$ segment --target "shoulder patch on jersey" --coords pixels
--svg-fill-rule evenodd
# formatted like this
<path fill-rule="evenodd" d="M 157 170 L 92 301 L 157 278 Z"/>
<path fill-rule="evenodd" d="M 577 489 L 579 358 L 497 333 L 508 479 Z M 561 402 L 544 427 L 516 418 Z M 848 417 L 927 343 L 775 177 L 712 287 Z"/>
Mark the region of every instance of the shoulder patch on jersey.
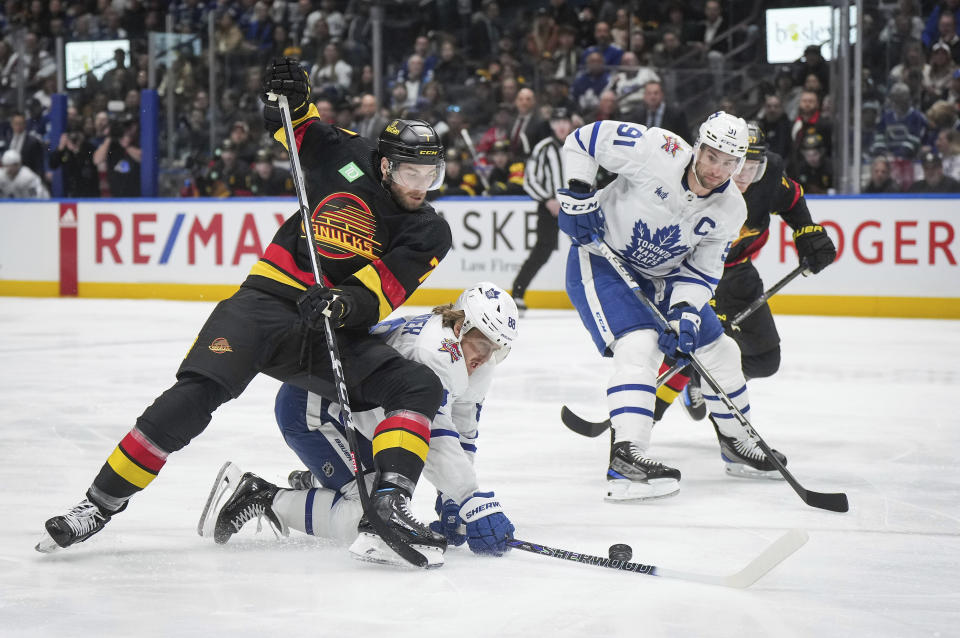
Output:
<path fill-rule="evenodd" d="M 686 253 L 690 248 L 680 243 L 681 232 L 679 225 L 674 224 L 658 229 L 652 233 L 643 220 L 638 220 L 634 227 L 631 240 L 626 247 L 624 253 L 630 263 L 642 269 L 653 268 L 669 260 Z"/>
<path fill-rule="evenodd" d="M 451 338 L 444 338 L 441 343 L 440 347 L 437 351 L 446 352 L 451 356 L 451 363 L 457 362 L 462 356 L 459 343 Z"/>
<path fill-rule="evenodd" d="M 352 182 L 360 178 L 363 174 L 362 170 L 352 161 L 341 167 L 338 171 L 348 182 Z"/>
<path fill-rule="evenodd" d="M 681 147 L 676 138 L 672 136 L 663 135 L 665 142 L 661 147 L 662 151 L 663 150 L 672 157 L 675 157 L 677 152 Z"/>

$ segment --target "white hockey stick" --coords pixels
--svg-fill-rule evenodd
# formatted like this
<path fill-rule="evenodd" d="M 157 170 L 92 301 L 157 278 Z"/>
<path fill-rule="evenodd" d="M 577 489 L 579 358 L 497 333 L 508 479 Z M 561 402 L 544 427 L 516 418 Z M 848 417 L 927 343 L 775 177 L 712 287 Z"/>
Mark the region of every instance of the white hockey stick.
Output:
<path fill-rule="evenodd" d="M 775 541 L 741 570 L 727 576 L 684 571 L 632 562 L 628 562 L 579 553 L 568 550 L 549 547 L 517 539 L 508 540 L 507 545 L 513 548 L 544 556 L 556 558 L 586 565 L 628 572 L 734 588 L 746 588 L 750 586 L 795 552 L 806 543 L 809 537 L 805 531 L 798 529 L 791 529 Z"/>

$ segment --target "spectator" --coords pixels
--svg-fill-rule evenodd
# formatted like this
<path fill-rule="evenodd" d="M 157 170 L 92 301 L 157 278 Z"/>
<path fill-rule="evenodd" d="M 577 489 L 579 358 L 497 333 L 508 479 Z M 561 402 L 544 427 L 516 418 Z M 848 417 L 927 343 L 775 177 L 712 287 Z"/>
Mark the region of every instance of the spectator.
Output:
<path fill-rule="evenodd" d="M 683 47 L 678 35 L 675 31 L 667 29 L 664 33 L 660 43 L 655 45 L 652 57 L 652 65 L 662 71 L 668 68 L 680 68 L 679 59 L 685 55 L 688 50 Z"/>
<path fill-rule="evenodd" d="M 510 143 L 510 130 L 516 116 L 515 108 L 512 104 L 506 103 L 501 103 L 498 108 L 494 117 L 492 124 L 483 134 L 480 140 L 476 145 L 476 149 L 482 158 L 491 150 L 495 142 L 504 140 Z M 476 168 L 480 171 L 480 166 Z"/>
<path fill-rule="evenodd" d="M 927 152 L 922 159 L 923 179 L 915 182 L 909 187 L 908 192 L 913 193 L 960 193 L 960 181 L 946 175 L 945 176 L 941 158 L 932 152 Z"/>
<path fill-rule="evenodd" d="M 653 56 L 652 48 L 641 28 L 635 28 L 632 32 L 630 38 L 629 50 L 636 55 L 640 65 L 646 67 L 651 66 L 652 54 Z"/>
<path fill-rule="evenodd" d="M 484 194 L 489 196 L 524 195 L 524 166 L 522 161 L 518 161 L 518 156 L 512 153 L 509 144 L 504 141 L 496 142 L 490 152 L 491 168 L 487 181 L 489 186 Z"/>
<path fill-rule="evenodd" d="M 833 169 L 826 155 L 826 149 L 824 137 L 818 133 L 811 133 L 804 137 L 799 146 L 800 156 L 794 171 L 794 176 L 797 182 L 801 184 L 804 190 L 810 194 L 825 194 L 833 190 Z"/>
<path fill-rule="evenodd" d="M 870 163 L 873 157 L 871 151 L 875 142 L 877 125 L 879 120 L 880 112 L 880 105 L 878 101 L 871 100 L 863 103 L 862 107 L 861 126 L 861 159 L 862 163 Z"/>
<path fill-rule="evenodd" d="M 922 36 L 922 44 L 929 49 L 937 40 L 946 42 L 954 50 L 953 42 L 958 42 L 957 37 L 960 33 L 960 0 L 946 0 L 936 4 L 927 19 Z M 944 17 L 953 17 L 952 22 L 944 22 Z M 960 64 L 960 58 L 954 57 L 955 63 Z"/>
<path fill-rule="evenodd" d="M 114 66 L 105 72 L 101 81 L 105 86 L 110 87 L 119 94 L 124 94 L 128 91 L 136 88 L 136 75 L 126 64 L 126 51 L 121 48 L 117 48 L 114 52 Z"/>
<path fill-rule="evenodd" d="M 243 30 L 245 40 L 250 43 L 258 50 L 262 53 L 267 52 L 272 46 L 272 37 L 274 24 L 269 15 L 269 5 L 262 1 L 258 1 L 253 6 L 253 16 L 247 21 Z"/>
<path fill-rule="evenodd" d="M 629 111 L 638 106 L 642 102 L 645 84 L 649 81 L 660 81 L 659 77 L 653 69 L 645 66 L 641 67 L 635 52 L 627 51 L 622 55 L 620 69 L 613 76 L 608 84 L 607 88 L 615 93 L 620 109 Z"/>
<path fill-rule="evenodd" d="M 691 133 L 686 115 L 680 108 L 669 105 L 665 100 L 661 83 L 657 81 L 648 81 L 644 87 L 643 103 L 630 115 L 628 119 L 648 127 L 658 127 L 675 133 L 687 141 Z"/>
<path fill-rule="evenodd" d="M 797 61 L 798 67 L 795 73 L 795 77 L 799 83 L 805 84 L 809 75 L 814 74 L 820 82 L 820 92 L 824 93 L 829 91 L 829 66 L 822 56 L 820 45 L 810 45 L 805 48 L 803 56 Z"/>
<path fill-rule="evenodd" d="M 682 44 L 698 39 L 702 39 L 704 29 L 696 29 L 686 18 L 684 5 L 679 2 L 674 2 L 668 6 L 666 12 L 667 20 L 661 23 L 658 29 L 662 37 L 663 33 L 669 30 L 676 34 Z M 629 49 L 636 51 L 632 41 Z"/>
<path fill-rule="evenodd" d="M 928 123 L 924 115 L 910 104 L 911 97 L 909 88 L 904 83 L 896 83 L 891 88 L 888 96 L 889 108 L 884 111 L 877 128 L 877 133 L 871 153 L 875 154 L 888 153 L 897 158 L 911 161 L 917 157 L 921 145 L 927 134 Z M 902 183 L 907 181 L 901 178 Z"/>
<path fill-rule="evenodd" d="M 415 105 L 419 97 L 424 86 L 429 79 L 424 72 L 424 61 L 419 55 L 414 53 L 406 60 L 406 72 L 398 76 L 397 83 L 403 85 L 406 91 L 406 100 L 404 104 L 405 107 L 411 107 Z"/>
<path fill-rule="evenodd" d="M 791 123 L 784 112 L 780 98 L 776 95 L 765 95 L 764 100 L 764 105 L 758 116 L 758 124 L 765 134 L 769 150 L 784 158 L 789 158 L 792 150 Z"/>
<path fill-rule="evenodd" d="M 229 138 L 233 145 L 237 157 L 239 161 L 249 166 L 254 161 L 257 151 L 257 142 L 251 138 L 249 124 L 241 119 L 234 121 L 230 129 Z"/>
<path fill-rule="evenodd" d="M 532 26 L 525 39 L 525 53 L 532 59 L 538 59 L 544 56 L 552 56 L 558 41 L 558 28 L 547 7 L 540 7 L 536 12 Z"/>
<path fill-rule="evenodd" d="M 924 102 L 933 102 L 947 96 L 953 75 L 957 68 L 951 57 L 950 46 L 942 42 L 938 42 L 933 45 L 930 55 L 929 64 L 924 67 L 923 80 Z"/>
<path fill-rule="evenodd" d="M 0 171 L 0 197 L 18 199 L 45 199 L 50 196 L 40 177 L 28 167 L 21 163 L 21 155 L 15 150 L 9 149 L 4 151 L 0 163 L 3 167 Z"/>
<path fill-rule="evenodd" d="M 556 69 L 554 77 L 572 80 L 576 76 L 579 64 L 580 52 L 576 44 L 576 31 L 571 25 L 561 25 L 558 30 L 558 36 L 556 48 L 553 52 L 552 57 L 555 63 Z"/>
<path fill-rule="evenodd" d="M 443 184 L 436 190 L 428 191 L 427 199 L 431 201 L 437 198 L 447 196 L 476 196 L 480 188 L 480 183 L 477 175 L 469 171 L 468 167 L 469 163 L 465 161 L 460 154 L 447 151 L 445 162 L 445 176 Z"/>
<path fill-rule="evenodd" d="M 932 147 L 940 131 L 956 129 L 960 126 L 960 120 L 958 120 L 958 112 L 954 105 L 943 99 L 932 104 L 925 114 L 929 126 L 927 135 L 922 145 L 928 147 Z"/>
<path fill-rule="evenodd" d="M 335 122 L 335 110 L 334 103 L 328 97 L 321 97 L 314 102 L 318 112 L 318 117 L 323 123 L 332 124 Z"/>
<path fill-rule="evenodd" d="M 322 93 L 326 87 L 333 86 L 338 95 L 344 95 L 350 89 L 352 78 L 353 68 L 341 59 L 341 52 L 338 44 L 331 42 L 324 46 L 321 60 L 315 65 L 310 75 L 311 84 L 314 90 Z"/>
<path fill-rule="evenodd" d="M 957 21 L 960 10 L 956 13 L 943 13 L 940 17 L 938 23 L 938 38 L 934 45 L 939 44 L 945 45 L 949 48 L 952 61 L 955 65 L 960 66 L 960 34 L 958 36 Z"/>
<path fill-rule="evenodd" d="M 918 41 L 908 41 L 903 48 L 902 61 L 891 69 L 888 81 L 891 85 L 896 82 L 904 82 L 909 69 L 918 69 L 924 76 L 928 74 L 927 66 L 923 49 Z"/>
<path fill-rule="evenodd" d="M 534 145 L 549 133 L 549 125 L 540 118 L 537 108 L 537 100 L 535 92 L 526 87 L 519 90 L 513 102 L 516 112 L 516 117 L 511 126 L 510 139 L 510 152 L 525 157 L 529 154 Z"/>
<path fill-rule="evenodd" d="M 892 179 L 889 160 L 882 156 L 878 156 L 872 159 L 870 170 L 870 177 L 862 192 L 870 194 L 895 193 L 902 192 L 898 183 Z"/>
<path fill-rule="evenodd" d="M 960 111 L 960 68 L 954 71 L 947 93 L 946 100 L 955 105 L 958 111 Z"/>
<path fill-rule="evenodd" d="M 138 146 L 139 132 L 139 123 L 135 120 L 125 119 L 111 122 L 109 133 L 94 154 L 93 161 L 106 172 L 110 197 L 120 198 L 139 197 L 141 192 L 140 177 L 141 150 Z"/>
<path fill-rule="evenodd" d="M 599 21 L 595 23 L 593 35 L 595 44 L 586 48 L 581 57 L 581 64 L 589 66 L 589 56 L 594 53 L 600 53 L 604 65 L 610 67 L 619 65 L 624 51 L 612 41 L 610 25 L 607 22 Z"/>
<path fill-rule="evenodd" d="M 944 174 L 956 180 L 960 181 L 960 130 L 953 129 L 939 131 L 936 140 L 935 147 L 942 160 Z"/>
<path fill-rule="evenodd" d="M 586 56 L 586 68 L 573 82 L 571 96 L 578 106 L 580 111 L 587 111 L 594 107 L 599 100 L 599 96 L 609 82 L 609 75 L 606 69 L 603 55 L 598 51 L 593 51 Z"/>
<path fill-rule="evenodd" d="M 820 100 L 818 94 L 812 91 L 802 90 L 798 104 L 797 116 L 793 123 L 791 130 L 791 137 L 794 141 L 793 148 L 798 150 L 805 137 L 814 134 L 818 134 L 822 137 L 824 148 L 829 149 L 831 145 L 831 128 L 827 122 L 823 121 L 820 106 Z M 795 160 L 798 156 L 795 149 L 793 154 Z"/>
<path fill-rule="evenodd" d="M 576 11 L 567 0 L 550 0 L 548 10 L 554 21 L 560 28 L 565 27 L 571 27 L 575 29 L 580 23 L 579 17 Z"/>
<path fill-rule="evenodd" d="M 22 165 L 28 168 L 37 175 L 43 175 L 44 169 L 44 152 L 43 143 L 34 135 L 27 130 L 27 121 L 25 115 L 19 112 L 14 112 L 10 119 L 10 128 L 6 138 L 0 141 L 0 151 L 9 149 L 17 151 L 19 156 L 22 160 Z"/>
<path fill-rule="evenodd" d="M 231 139 L 226 139 L 215 154 L 215 158 L 211 163 L 202 187 L 202 195 L 210 197 L 224 197 L 247 196 L 251 195 L 252 180 L 249 165 L 237 161 L 236 149 Z"/>
<path fill-rule="evenodd" d="M 271 152 L 266 149 L 261 149 L 256 152 L 253 172 L 250 178 L 250 193 L 254 196 L 291 196 L 295 193 L 291 175 L 287 170 L 273 166 Z"/>
<path fill-rule="evenodd" d="M 588 121 L 594 122 L 604 120 L 622 120 L 621 113 L 615 93 L 610 90 L 604 90 L 601 94 L 597 104 L 589 116 Z"/>
<path fill-rule="evenodd" d="M 357 119 L 352 128 L 353 130 L 366 139 L 375 144 L 380 134 L 387 125 L 387 120 L 380 112 L 380 107 L 374 94 L 366 93 L 361 96 L 356 112 Z"/>
<path fill-rule="evenodd" d="M 552 78 L 547 81 L 545 92 L 545 103 L 541 106 L 548 107 L 563 107 L 570 113 L 578 113 L 577 105 L 570 96 L 570 88 L 569 84 L 565 78 Z M 549 112 L 540 114 L 549 117 Z"/>
<path fill-rule="evenodd" d="M 503 29 L 500 17 L 500 8 L 497 0 L 483 0 L 481 11 L 473 14 L 468 36 L 467 52 L 469 57 L 474 60 L 486 59 L 499 53 L 498 44 L 503 34 Z"/>
<path fill-rule="evenodd" d="M 774 78 L 774 93 L 779 99 L 784 113 L 790 121 L 796 120 L 800 94 L 803 89 L 794 83 L 793 78 L 793 72 L 790 66 L 781 66 L 777 71 Z"/>
<path fill-rule="evenodd" d="M 63 182 L 63 197 L 79 197 L 96 198 L 100 197 L 99 176 L 98 171 L 93 159 L 93 155 L 96 149 L 86 138 L 82 130 L 72 130 L 68 132 L 62 133 L 57 148 L 51 151 L 49 155 L 49 165 L 51 170 L 60 169 Z"/>
<path fill-rule="evenodd" d="M 432 74 L 439 60 L 438 56 L 432 52 L 430 39 L 427 36 L 421 35 L 416 37 L 413 47 L 413 54 L 419 55 L 423 63 L 423 74 L 427 77 L 432 77 Z M 407 63 L 405 62 L 401 72 L 401 76 L 405 75 L 407 71 Z"/>
<path fill-rule="evenodd" d="M 455 42 L 449 38 L 444 38 L 440 45 L 440 56 L 433 70 L 433 79 L 442 85 L 447 95 L 459 101 L 463 94 L 465 84 L 468 74 L 465 62 L 457 50 Z"/>

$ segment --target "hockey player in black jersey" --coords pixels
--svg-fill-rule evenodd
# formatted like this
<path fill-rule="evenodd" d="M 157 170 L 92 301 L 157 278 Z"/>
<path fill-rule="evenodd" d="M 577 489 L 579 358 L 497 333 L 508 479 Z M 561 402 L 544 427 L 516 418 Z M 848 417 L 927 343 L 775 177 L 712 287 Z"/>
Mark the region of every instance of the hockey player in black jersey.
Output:
<path fill-rule="evenodd" d="M 403 357 L 385 342 L 368 334 L 368 329 L 403 304 L 436 267 L 451 247 L 451 232 L 446 222 L 425 202 L 426 193 L 442 183 L 444 151 L 432 126 L 418 120 L 392 120 L 380 135 L 376 149 L 358 135 L 322 122 L 310 98 L 308 75 L 293 58 L 275 59 L 266 72 L 262 98 L 267 129 L 286 147 L 295 142 L 299 148 L 315 240 L 324 281 L 315 282 L 299 211 L 286 220 L 236 293 L 215 307 L 176 373 L 176 383 L 157 398 L 113 450 L 80 503 L 65 513 L 48 519 L 38 551 L 47 552 L 88 539 L 127 506 L 130 497 L 151 483 L 172 453 L 181 449 L 206 428 L 215 409 L 225 402 L 240 395 L 251 380 L 260 372 L 335 401 L 337 397 L 323 329 L 325 317 L 336 330 L 344 375 L 353 409 L 382 408 L 385 415 L 373 437 L 375 477 L 371 505 L 393 530 L 427 557 L 430 566 L 440 565 L 447 541 L 411 515 L 408 504 L 423 467 L 431 423 L 442 401 L 442 385 L 433 370 Z M 277 103 L 268 99 L 267 92 L 287 95 L 296 140 L 286 139 Z M 362 533 L 374 534 L 365 518 L 360 525 Z"/>
<path fill-rule="evenodd" d="M 811 273 L 818 273 L 836 259 L 836 248 L 824 229 L 812 220 L 800 184 L 785 175 L 783 158 L 767 149 L 764 132 L 754 121 L 748 125 L 749 144 L 744 167 L 733 179 L 747 203 L 747 218 L 738 237 L 733 243 L 725 261 L 725 270 L 711 302 L 726 331 L 737 343 L 741 351 L 742 370 L 747 379 L 772 376 L 778 370 L 780 362 L 779 336 L 769 306 L 764 304 L 741 323 L 738 330 L 731 330 L 727 322 L 758 298 L 764 292 L 763 283 L 752 259 L 768 240 L 771 215 L 778 215 L 791 227 L 799 259 L 804 262 Z M 698 377 L 692 367 L 688 366 L 658 389 L 654 420 L 659 421 L 670 404 L 682 393 L 682 401 L 693 418 L 700 420 L 707 414 Z M 773 465 L 766 458 L 755 459 L 743 457 L 735 459 L 745 464 L 743 475 L 749 475 L 751 467 L 763 473 L 777 474 Z M 721 447 L 727 456 L 740 457 L 736 450 L 728 449 L 721 437 Z M 674 362 L 666 359 L 660 372 L 667 370 Z"/>

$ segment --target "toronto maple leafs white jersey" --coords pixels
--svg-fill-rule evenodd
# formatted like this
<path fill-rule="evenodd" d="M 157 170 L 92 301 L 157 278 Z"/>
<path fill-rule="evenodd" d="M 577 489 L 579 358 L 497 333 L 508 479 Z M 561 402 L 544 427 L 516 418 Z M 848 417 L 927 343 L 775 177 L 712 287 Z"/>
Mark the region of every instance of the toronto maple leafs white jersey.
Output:
<path fill-rule="evenodd" d="M 619 176 L 597 194 L 605 217 L 603 238 L 632 268 L 655 284 L 668 278 L 674 283 L 670 306 L 686 301 L 698 309 L 709 301 L 723 272 L 724 260 L 746 217 L 746 204 L 731 179 L 705 197 L 696 196 L 687 186 L 686 171 L 693 157 L 692 147 L 676 133 L 660 128 L 650 128 L 632 123 L 606 120 L 583 126 L 567 136 L 564 147 L 565 177 L 593 184 L 599 166 Z"/>
<path fill-rule="evenodd" d="M 460 503 L 479 489 L 477 476 L 473 465 L 480 414 L 485 396 L 491 384 L 496 363 L 493 358 L 469 375 L 460 344 L 452 328 L 442 326 L 442 317 L 433 313 L 387 320 L 375 326 L 370 332 L 382 337 L 405 358 L 424 364 L 436 373 L 441 381 L 444 393 L 443 402 L 432 423 L 428 454 L 424 468 L 425 477 L 447 497 Z M 355 428 L 367 438 L 372 440 L 376 426 L 384 419 L 383 409 L 378 409 L 353 413 Z M 339 406 L 332 405 L 329 413 L 335 416 L 339 415 Z M 308 425 L 311 417 L 308 410 Z"/>

